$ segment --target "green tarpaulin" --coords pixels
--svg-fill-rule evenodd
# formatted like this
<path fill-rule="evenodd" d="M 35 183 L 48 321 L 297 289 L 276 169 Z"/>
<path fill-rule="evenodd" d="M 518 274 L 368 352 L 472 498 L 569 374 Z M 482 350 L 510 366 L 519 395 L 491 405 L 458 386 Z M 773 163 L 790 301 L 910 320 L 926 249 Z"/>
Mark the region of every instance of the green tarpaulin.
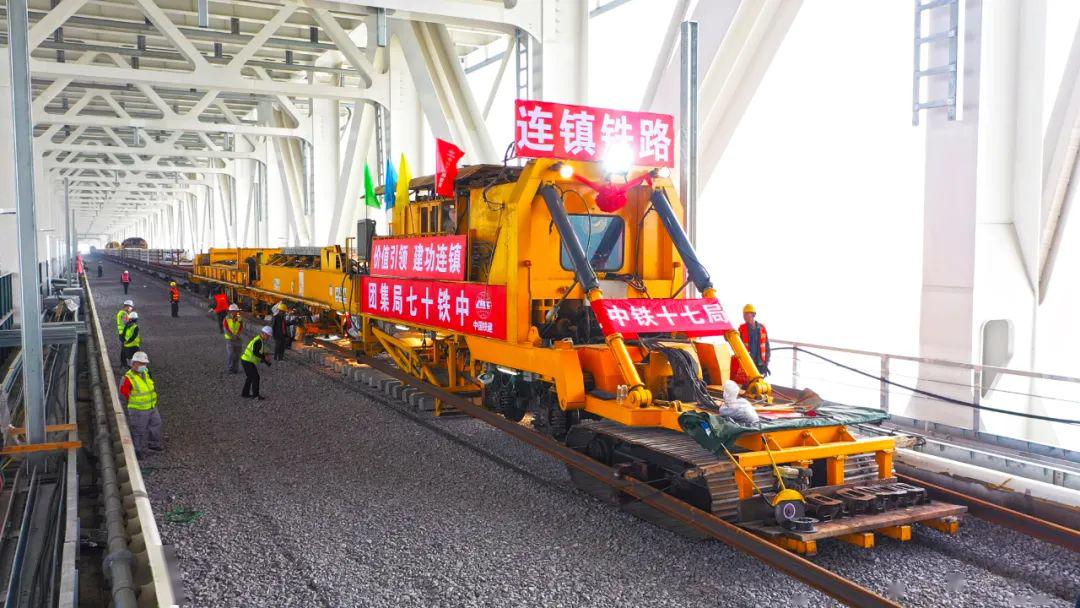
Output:
<path fill-rule="evenodd" d="M 815 409 L 816 416 L 770 420 L 763 419 L 754 425 L 742 425 L 716 415 L 697 412 L 685 412 L 679 418 L 680 426 L 702 446 L 717 455 L 722 457 L 724 446 L 733 451 L 735 439 L 745 434 L 840 425 L 876 423 L 888 418 L 886 412 L 876 409 L 825 402 Z"/>

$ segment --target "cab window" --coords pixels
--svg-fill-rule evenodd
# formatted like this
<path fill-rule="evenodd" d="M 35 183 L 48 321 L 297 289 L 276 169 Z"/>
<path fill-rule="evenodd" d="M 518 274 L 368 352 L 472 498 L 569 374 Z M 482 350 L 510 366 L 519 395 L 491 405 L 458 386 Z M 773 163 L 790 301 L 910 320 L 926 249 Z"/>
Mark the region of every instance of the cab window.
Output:
<path fill-rule="evenodd" d="M 625 227 L 623 219 L 618 216 L 578 214 L 569 214 L 569 220 L 593 269 L 597 271 L 615 272 L 621 269 L 624 263 L 624 237 Z M 561 265 L 564 269 L 573 271 L 574 267 L 566 247 L 561 247 Z"/>

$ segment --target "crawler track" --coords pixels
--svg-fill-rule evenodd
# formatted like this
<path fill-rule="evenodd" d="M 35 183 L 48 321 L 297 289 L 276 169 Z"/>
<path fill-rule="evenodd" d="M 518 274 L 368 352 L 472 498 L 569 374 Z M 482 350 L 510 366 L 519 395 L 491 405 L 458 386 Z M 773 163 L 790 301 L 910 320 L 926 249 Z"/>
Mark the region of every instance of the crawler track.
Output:
<path fill-rule="evenodd" d="M 744 552 L 774 568 L 850 606 L 881 607 L 898 607 L 898 604 L 854 582 L 725 521 L 713 514 L 705 512 L 637 480 L 617 475 L 614 470 L 565 445 L 477 405 L 466 399 L 417 380 L 384 361 L 361 355 L 357 357 L 360 362 L 447 403 L 461 412 L 483 421 L 565 463 L 576 471 L 610 487 L 615 491 L 632 497 L 644 505 L 706 536 L 715 538 Z"/>

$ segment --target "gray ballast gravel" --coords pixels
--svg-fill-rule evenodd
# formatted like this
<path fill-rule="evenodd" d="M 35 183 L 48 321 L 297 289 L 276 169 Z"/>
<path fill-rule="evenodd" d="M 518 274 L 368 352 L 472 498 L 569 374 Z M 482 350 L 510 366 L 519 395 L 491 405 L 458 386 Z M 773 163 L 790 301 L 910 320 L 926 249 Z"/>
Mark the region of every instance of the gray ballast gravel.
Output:
<path fill-rule="evenodd" d="M 360 383 L 290 352 L 288 361 L 262 369 L 264 402 L 240 399 L 243 376 L 223 374 L 225 347 L 203 301 L 185 291 L 180 319 L 170 319 L 166 284 L 135 270 L 131 287 L 160 396 L 167 451 L 144 460 L 144 473 L 164 542 L 174 544 L 193 606 L 377 606 L 381 607 L 638 606 L 833 606 L 823 595 L 720 543 L 688 541 L 633 518 L 574 490 L 561 464 L 479 422 L 465 418 L 426 419 L 437 431 L 354 389 Z M 909 544 L 882 539 L 870 552 L 836 542 L 820 543 L 816 562 L 911 606 L 1071 606 L 1080 591 L 1080 562 L 1076 555 L 969 517 L 955 539 L 921 527 Z M 103 325 L 108 330 L 123 296 L 117 266 L 106 262 L 106 277 L 92 280 Z M 202 515 L 190 523 L 171 523 L 165 516 L 177 509 L 194 509 Z M 476 447 L 465 447 L 444 434 L 448 433 Z"/>

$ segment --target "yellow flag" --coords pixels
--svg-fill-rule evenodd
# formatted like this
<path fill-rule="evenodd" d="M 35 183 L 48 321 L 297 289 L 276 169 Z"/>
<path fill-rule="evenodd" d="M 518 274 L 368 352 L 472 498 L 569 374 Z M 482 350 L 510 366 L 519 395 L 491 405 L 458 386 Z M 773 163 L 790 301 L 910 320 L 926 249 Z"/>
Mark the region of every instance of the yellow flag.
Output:
<path fill-rule="evenodd" d="M 396 205 L 400 205 L 403 207 L 409 203 L 409 186 L 411 179 L 411 170 L 403 152 L 400 159 L 398 175 L 398 180 L 395 193 Z"/>

